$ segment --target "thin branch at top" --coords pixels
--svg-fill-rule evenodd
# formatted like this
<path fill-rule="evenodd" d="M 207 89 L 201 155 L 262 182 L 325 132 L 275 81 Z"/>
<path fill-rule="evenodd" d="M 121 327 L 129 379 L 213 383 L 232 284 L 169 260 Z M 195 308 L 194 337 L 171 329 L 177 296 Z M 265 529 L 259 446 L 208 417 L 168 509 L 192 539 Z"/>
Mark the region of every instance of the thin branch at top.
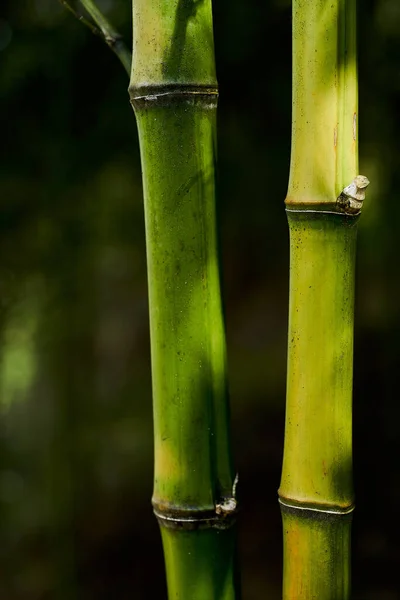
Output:
<path fill-rule="evenodd" d="M 93 34 L 100 36 L 117 56 L 127 72 L 130 76 L 131 62 L 131 53 L 128 49 L 121 35 L 101 12 L 92 0 L 79 0 L 87 12 L 93 18 L 94 24 L 76 11 L 72 5 L 66 0 L 60 0 L 61 4 L 71 12 L 74 16 L 91 30 Z"/>

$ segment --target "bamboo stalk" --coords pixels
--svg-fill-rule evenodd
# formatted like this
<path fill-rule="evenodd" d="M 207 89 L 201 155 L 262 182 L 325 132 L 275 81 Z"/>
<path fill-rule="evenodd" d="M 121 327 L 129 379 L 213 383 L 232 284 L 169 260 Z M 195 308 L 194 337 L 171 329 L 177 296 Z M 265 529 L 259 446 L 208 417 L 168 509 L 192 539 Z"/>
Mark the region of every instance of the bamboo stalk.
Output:
<path fill-rule="evenodd" d="M 283 600 L 347 600 L 350 596 L 350 530 L 354 499 L 352 481 L 352 384 L 355 250 L 358 220 L 368 182 L 367 178 L 358 175 L 356 34 L 356 0 L 293 0 L 293 112 L 291 168 L 286 206 L 290 232 L 290 286 L 287 397 L 284 452 L 281 484 L 279 494 L 283 520 L 284 550 Z"/>
<path fill-rule="evenodd" d="M 216 122 L 217 88 L 214 59 L 211 0 L 133 0 L 133 53 L 130 95 L 138 125 L 141 153 L 145 209 L 151 337 L 155 447 L 155 464 L 153 506 L 161 528 L 166 565 L 169 598 L 230 600 L 237 597 L 235 567 L 235 519 L 237 510 L 229 438 L 225 339 L 220 290 L 215 207 Z"/>

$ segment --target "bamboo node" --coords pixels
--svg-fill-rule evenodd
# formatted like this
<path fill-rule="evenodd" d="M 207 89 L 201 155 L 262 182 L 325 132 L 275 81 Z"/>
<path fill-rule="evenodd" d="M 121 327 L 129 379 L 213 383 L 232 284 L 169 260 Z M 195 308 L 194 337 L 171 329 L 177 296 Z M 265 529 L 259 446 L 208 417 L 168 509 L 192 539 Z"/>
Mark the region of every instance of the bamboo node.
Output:
<path fill-rule="evenodd" d="M 135 85 L 131 84 L 128 90 L 131 103 L 134 109 L 152 106 L 169 106 L 178 102 L 182 102 L 191 104 L 200 103 L 203 109 L 214 108 L 217 106 L 218 94 L 217 86 L 213 85 L 191 84 L 157 84 Z"/>
<path fill-rule="evenodd" d="M 370 182 L 366 176 L 361 175 L 357 175 L 351 183 L 343 189 L 337 199 L 337 204 L 341 210 L 349 214 L 355 214 L 360 212 L 365 196 L 365 191 Z"/>
<path fill-rule="evenodd" d="M 328 515 L 336 515 L 340 516 L 352 514 L 355 508 L 353 503 L 346 506 L 322 504 L 317 504 L 306 502 L 297 501 L 292 499 L 281 497 L 277 499 L 283 510 L 296 514 L 297 511 L 309 514 L 309 516 L 313 514 L 316 515 L 318 514 L 327 516 Z"/>

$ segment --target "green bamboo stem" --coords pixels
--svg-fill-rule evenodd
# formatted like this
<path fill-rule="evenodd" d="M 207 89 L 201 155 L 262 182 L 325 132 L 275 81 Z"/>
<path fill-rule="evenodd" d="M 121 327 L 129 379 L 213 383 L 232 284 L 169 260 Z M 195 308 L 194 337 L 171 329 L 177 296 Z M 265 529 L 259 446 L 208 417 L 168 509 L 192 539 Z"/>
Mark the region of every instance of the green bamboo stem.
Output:
<path fill-rule="evenodd" d="M 291 168 L 286 204 L 290 233 L 290 286 L 287 397 L 284 453 L 281 484 L 279 494 L 283 518 L 284 552 L 283 600 L 347 600 L 350 596 L 350 530 L 354 499 L 352 483 L 352 384 L 355 252 L 358 220 L 368 180 L 358 174 L 356 33 L 355 28 L 356 9 L 355 0 L 293 0 L 293 114 Z"/>
<path fill-rule="evenodd" d="M 155 464 L 153 506 L 161 528 L 166 565 L 169 598 L 187 600 L 231 600 L 236 598 L 234 523 L 237 510 L 229 438 L 225 337 L 220 293 L 215 206 L 216 123 L 217 87 L 214 60 L 211 0 L 196 1 L 168 0 L 133 0 L 133 55 L 130 94 L 138 125 L 141 153 L 145 207 L 151 338 L 155 446 Z"/>
<path fill-rule="evenodd" d="M 353 343 L 354 267 L 357 217 L 319 211 L 288 211 L 291 259 L 290 280 L 288 375 L 284 459 L 281 485 L 279 491 L 284 525 L 284 599 L 328 599 L 342 600 L 349 597 L 350 517 L 354 502 L 352 482 L 352 365 Z"/>

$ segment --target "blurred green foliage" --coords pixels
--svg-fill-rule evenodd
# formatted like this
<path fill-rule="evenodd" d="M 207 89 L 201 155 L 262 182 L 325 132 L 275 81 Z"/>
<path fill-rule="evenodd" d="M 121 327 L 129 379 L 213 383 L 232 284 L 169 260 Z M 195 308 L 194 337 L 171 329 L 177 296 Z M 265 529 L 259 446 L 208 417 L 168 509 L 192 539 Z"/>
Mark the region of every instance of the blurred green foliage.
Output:
<path fill-rule="evenodd" d="M 151 511 L 152 465 L 151 391 L 144 230 L 139 154 L 135 121 L 128 99 L 126 74 L 108 48 L 70 16 L 56 0 L 3 0 L 0 12 L 0 99 L 1 103 L 0 230 L 0 598 L 8 600 L 166 598 L 159 530 Z M 281 521 L 275 492 L 279 484 L 283 440 L 288 278 L 288 234 L 283 204 L 289 171 L 291 91 L 291 3 L 287 0 L 214 2 L 217 65 L 220 87 L 219 134 L 219 200 L 234 439 L 243 507 L 239 536 L 245 599 L 281 597 Z M 400 493 L 397 376 L 399 367 L 400 279 L 396 250 L 400 232 L 399 170 L 400 14 L 398 0 L 365 0 L 359 3 L 359 43 L 361 172 L 372 180 L 359 229 L 355 369 L 355 478 L 358 506 L 354 523 L 354 600 L 393 600 L 398 598 L 397 571 L 400 556 L 395 524 Z M 103 0 L 98 3 L 130 41 L 130 2 L 119 0 Z"/>

